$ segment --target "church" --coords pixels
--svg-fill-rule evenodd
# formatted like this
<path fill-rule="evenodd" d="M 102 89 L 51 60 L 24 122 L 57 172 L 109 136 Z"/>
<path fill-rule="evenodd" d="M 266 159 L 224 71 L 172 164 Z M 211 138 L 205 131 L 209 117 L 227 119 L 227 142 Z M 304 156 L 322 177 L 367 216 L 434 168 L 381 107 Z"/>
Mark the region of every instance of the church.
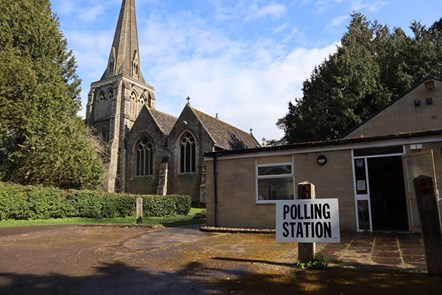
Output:
<path fill-rule="evenodd" d="M 205 202 L 205 176 L 204 153 L 255 148 L 260 146 L 251 132 L 246 132 L 192 107 L 189 99 L 178 117 L 157 110 L 155 105 L 156 101 L 154 87 L 146 83 L 141 70 L 140 53 L 136 20 L 135 0 L 123 0 L 107 65 L 101 78 L 91 84 L 86 111 L 86 124 L 94 130 L 106 144 L 107 152 L 105 161 L 108 166 L 106 185 L 108 191 L 128 192 L 138 194 L 183 194 L 192 196 L 193 203 Z"/>

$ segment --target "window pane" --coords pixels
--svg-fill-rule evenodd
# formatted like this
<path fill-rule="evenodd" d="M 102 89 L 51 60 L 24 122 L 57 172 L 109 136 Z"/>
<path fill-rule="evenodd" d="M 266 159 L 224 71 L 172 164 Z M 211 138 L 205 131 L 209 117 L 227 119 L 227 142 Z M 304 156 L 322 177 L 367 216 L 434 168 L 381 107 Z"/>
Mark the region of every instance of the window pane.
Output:
<path fill-rule="evenodd" d="M 195 143 L 192 143 L 191 146 L 191 172 L 195 172 L 196 169 L 195 168 L 196 155 L 195 152 Z"/>
<path fill-rule="evenodd" d="M 139 175 L 145 175 L 145 151 L 143 150 L 141 151 L 140 152 L 140 158 L 141 168 L 140 167 L 141 174 Z"/>
<path fill-rule="evenodd" d="M 363 156 L 378 155 L 397 154 L 402 154 L 403 152 L 403 147 L 401 146 L 391 146 L 391 147 L 371 148 L 354 150 L 354 156 Z"/>
<path fill-rule="evenodd" d="M 261 179 L 258 180 L 258 200 L 283 200 L 294 199 L 293 182 L 293 177 L 285 177 L 283 178 Z"/>
<path fill-rule="evenodd" d="M 141 170 L 140 155 L 141 151 L 137 151 L 137 167 L 136 174 L 137 176 L 141 175 Z"/>
<path fill-rule="evenodd" d="M 355 175 L 356 181 L 355 185 L 356 185 L 357 194 L 366 194 L 369 192 L 367 191 L 366 178 L 365 159 L 355 159 Z"/>
<path fill-rule="evenodd" d="M 186 151 L 185 168 L 185 172 L 191 172 L 190 166 L 191 160 L 191 148 L 190 143 L 187 143 L 186 146 Z"/>
<path fill-rule="evenodd" d="M 258 167 L 258 174 L 259 176 L 270 175 L 279 175 L 292 174 L 292 172 L 291 165 L 277 165 L 273 166 L 270 166 Z"/>
<path fill-rule="evenodd" d="M 151 150 L 147 151 L 149 152 L 148 171 L 148 175 L 152 175 L 153 173 L 153 151 Z"/>
<path fill-rule="evenodd" d="M 359 200 L 357 201 L 358 211 L 358 216 L 359 226 L 359 230 L 370 230 L 369 210 L 368 201 L 369 200 Z"/>
<path fill-rule="evenodd" d="M 182 173 L 185 172 L 185 146 L 186 145 L 182 144 L 180 150 L 180 170 Z"/>

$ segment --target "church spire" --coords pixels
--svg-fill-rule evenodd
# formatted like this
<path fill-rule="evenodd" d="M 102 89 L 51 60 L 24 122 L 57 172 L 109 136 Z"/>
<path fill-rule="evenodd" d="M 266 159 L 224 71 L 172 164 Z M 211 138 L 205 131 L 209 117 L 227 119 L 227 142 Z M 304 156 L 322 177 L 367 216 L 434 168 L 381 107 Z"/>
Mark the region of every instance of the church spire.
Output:
<path fill-rule="evenodd" d="M 123 0 L 117 25 L 109 58 L 107 67 L 101 79 L 101 80 L 118 75 L 122 75 L 139 81 L 144 84 L 146 84 L 141 71 L 140 64 L 138 38 L 136 19 L 135 0 Z"/>

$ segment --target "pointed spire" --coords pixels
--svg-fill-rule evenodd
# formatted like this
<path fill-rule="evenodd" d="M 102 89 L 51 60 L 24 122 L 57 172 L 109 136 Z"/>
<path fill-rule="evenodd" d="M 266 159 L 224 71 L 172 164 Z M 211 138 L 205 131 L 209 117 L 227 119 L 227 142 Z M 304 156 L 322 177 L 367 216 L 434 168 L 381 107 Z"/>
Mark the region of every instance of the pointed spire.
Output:
<path fill-rule="evenodd" d="M 118 21 L 108 62 L 108 65 L 101 79 L 102 80 L 117 75 L 123 75 L 139 81 L 144 84 L 146 84 L 142 74 L 140 66 L 139 49 L 137 27 L 136 19 L 135 0 L 123 0 Z"/>

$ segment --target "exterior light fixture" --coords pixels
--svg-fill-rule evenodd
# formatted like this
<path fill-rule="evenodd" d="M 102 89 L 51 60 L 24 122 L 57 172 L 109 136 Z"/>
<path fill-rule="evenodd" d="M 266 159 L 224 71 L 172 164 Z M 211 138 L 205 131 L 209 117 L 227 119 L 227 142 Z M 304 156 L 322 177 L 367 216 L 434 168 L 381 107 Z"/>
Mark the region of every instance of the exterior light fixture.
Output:
<path fill-rule="evenodd" d="M 327 160 L 326 156 L 322 155 L 321 155 L 317 157 L 317 163 L 322 166 L 326 164 Z"/>

